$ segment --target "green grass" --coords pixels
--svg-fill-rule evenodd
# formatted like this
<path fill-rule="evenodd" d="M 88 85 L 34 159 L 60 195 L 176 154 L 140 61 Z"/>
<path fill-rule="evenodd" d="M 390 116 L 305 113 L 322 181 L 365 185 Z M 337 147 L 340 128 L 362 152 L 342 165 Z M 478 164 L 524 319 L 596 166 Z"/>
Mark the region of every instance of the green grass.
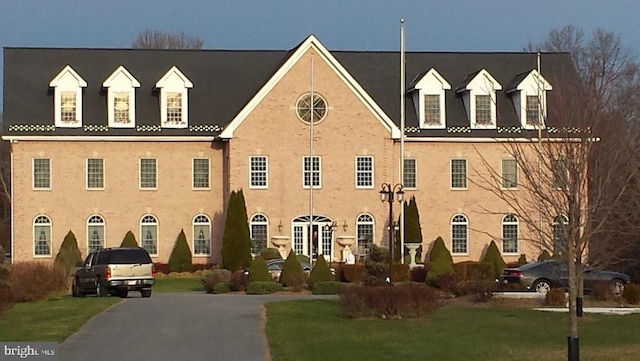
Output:
<path fill-rule="evenodd" d="M 115 297 L 99 298 L 94 297 L 76 298 L 66 295 L 49 297 L 49 301 L 18 303 L 5 312 L 0 319 L 0 340 L 7 342 L 30 341 L 44 341 L 61 342 L 74 333 L 92 317 L 109 307 L 121 301 L 121 299 Z"/>
<path fill-rule="evenodd" d="M 412 359 L 449 360 L 533 361 L 542 358 L 546 360 L 566 360 L 566 343 L 568 331 L 568 315 L 535 311 L 529 309 L 500 307 L 449 307 L 441 308 L 425 319 L 386 320 L 378 319 L 350 319 L 343 315 L 335 300 L 309 300 L 270 303 L 266 305 L 267 311 L 266 331 L 273 361 L 306 360 L 408 360 Z M 587 314 L 579 323 L 581 361 L 635 359 L 640 352 L 640 315 L 615 316 Z"/>
<path fill-rule="evenodd" d="M 190 292 L 195 291 L 204 292 L 204 287 L 201 283 L 199 278 L 183 277 L 178 278 L 157 278 L 155 284 L 152 288 L 153 292 Z"/>

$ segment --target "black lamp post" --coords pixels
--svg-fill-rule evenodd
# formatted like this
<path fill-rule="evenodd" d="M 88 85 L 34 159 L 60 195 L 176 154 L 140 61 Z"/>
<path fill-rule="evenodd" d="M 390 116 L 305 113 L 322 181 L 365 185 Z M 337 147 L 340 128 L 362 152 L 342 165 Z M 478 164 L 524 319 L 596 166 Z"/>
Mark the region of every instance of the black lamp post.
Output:
<path fill-rule="evenodd" d="M 388 278 L 391 285 L 393 283 L 392 274 L 392 270 L 394 258 L 393 254 L 394 248 L 394 242 L 393 244 L 394 234 L 393 209 L 394 195 L 396 196 L 399 203 L 403 202 L 404 198 L 403 184 L 398 184 L 392 185 L 388 183 L 382 183 L 380 192 L 380 198 L 383 203 L 386 202 L 389 204 L 389 216 L 388 220 L 389 224 L 389 274 Z"/>

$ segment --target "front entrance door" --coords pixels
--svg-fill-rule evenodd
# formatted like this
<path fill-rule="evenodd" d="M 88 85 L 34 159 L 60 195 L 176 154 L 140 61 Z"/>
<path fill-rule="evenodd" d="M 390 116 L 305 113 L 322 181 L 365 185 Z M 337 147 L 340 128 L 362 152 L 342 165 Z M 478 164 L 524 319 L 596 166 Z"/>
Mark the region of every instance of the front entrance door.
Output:
<path fill-rule="evenodd" d="M 324 256 L 327 261 L 331 261 L 333 254 L 333 235 L 331 230 L 325 225 L 329 225 L 333 222 L 328 217 L 314 215 L 310 223 L 310 216 L 302 216 L 293 220 L 293 249 L 296 254 L 303 254 L 310 257 L 315 258 L 320 254 Z"/>

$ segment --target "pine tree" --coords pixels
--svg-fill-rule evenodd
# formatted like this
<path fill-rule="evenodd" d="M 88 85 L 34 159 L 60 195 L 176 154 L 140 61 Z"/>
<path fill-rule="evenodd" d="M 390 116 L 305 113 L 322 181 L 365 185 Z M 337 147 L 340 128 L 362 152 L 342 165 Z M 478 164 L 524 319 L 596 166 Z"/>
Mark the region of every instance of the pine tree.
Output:
<path fill-rule="evenodd" d="M 168 264 L 169 272 L 191 272 L 192 266 L 192 254 L 187 242 L 184 230 L 181 230 L 178 236 L 175 244 L 171 254 L 169 260 Z"/>
<path fill-rule="evenodd" d="M 335 281 L 335 278 L 331 272 L 330 268 L 325 259 L 324 256 L 319 256 L 316 263 L 311 271 L 309 279 L 309 284 L 310 288 L 313 288 L 315 284 L 322 282 L 326 282 Z"/>
<path fill-rule="evenodd" d="M 266 261 L 260 256 L 256 256 L 251 263 L 249 274 L 249 282 L 267 282 L 271 281 L 271 277 L 269 273 Z"/>
<path fill-rule="evenodd" d="M 454 274 L 455 272 L 453 268 L 453 260 L 449 251 L 446 247 L 442 238 L 438 237 L 435 241 L 429 256 L 430 262 L 430 266 L 427 275 L 427 281 L 434 282 L 439 276 L 447 274 Z"/>
<path fill-rule="evenodd" d="M 252 259 L 251 252 L 251 242 L 246 211 L 246 207 L 242 191 L 232 191 L 228 202 L 223 239 L 222 255 L 223 259 L 223 267 L 231 271 L 235 271 L 245 267 L 249 267 Z"/>
<path fill-rule="evenodd" d="M 419 213 L 414 195 L 409 200 L 404 202 L 404 221 L 405 243 L 422 243 L 422 236 Z M 395 262 L 399 262 L 401 258 L 400 229 L 395 232 L 394 255 Z M 416 258 L 416 262 L 421 262 L 422 256 L 422 247 L 417 249 Z M 407 249 L 405 247 L 405 257 L 409 254 Z M 400 215 L 398 218 L 398 225 L 400 222 Z"/>
<path fill-rule="evenodd" d="M 302 267 L 295 254 L 292 249 L 284 263 L 282 272 L 280 278 L 280 282 L 285 286 L 297 288 L 297 287 L 301 287 L 304 281 L 304 273 Z"/>
<path fill-rule="evenodd" d="M 493 240 L 492 240 L 487 250 L 484 258 L 482 261 L 482 263 L 490 264 L 493 272 L 493 276 L 496 280 L 501 274 L 506 266 L 506 263 L 503 259 L 497 246 Z"/>
<path fill-rule="evenodd" d="M 135 238 L 135 235 L 130 231 L 128 231 L 125 236 L 122 242 L 121 243 L 120 247 L 138 247 L 138 244 Z"/>
<path fill-rule="evenodd" d="M 80 252 L 75 234 L 70 230 L 65 237 L 60 247 L 60 249 L 55 259 L 54 264 L 56 268 L 63 270 L 66 278 L 75 271 L 75 268 L 82 264 L 82 257 Z"/>

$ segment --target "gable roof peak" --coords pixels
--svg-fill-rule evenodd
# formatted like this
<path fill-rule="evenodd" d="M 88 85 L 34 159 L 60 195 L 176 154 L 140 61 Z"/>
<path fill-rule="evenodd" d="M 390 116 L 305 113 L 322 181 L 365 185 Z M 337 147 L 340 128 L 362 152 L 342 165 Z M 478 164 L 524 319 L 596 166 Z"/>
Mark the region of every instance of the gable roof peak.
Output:
<path fill-rule="evenodd" d="M 69 65 L 67 65 L 50 81 L 49 86 L 52 87 L 56 87 L 62 84 L 67 77 L 71 76 L 77 82 L 77 86 L 82 87 L 87 87 L 87 82 Z"/>

